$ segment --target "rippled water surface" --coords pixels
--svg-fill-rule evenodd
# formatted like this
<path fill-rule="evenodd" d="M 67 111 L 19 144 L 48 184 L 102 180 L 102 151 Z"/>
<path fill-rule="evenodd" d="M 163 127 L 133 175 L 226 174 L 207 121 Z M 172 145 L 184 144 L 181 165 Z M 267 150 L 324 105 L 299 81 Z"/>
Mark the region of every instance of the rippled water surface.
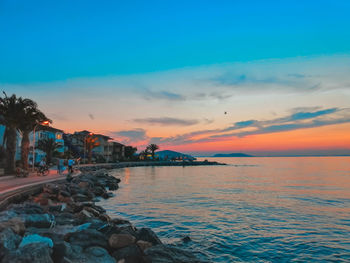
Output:
<path fill-rule="evenodd" d="M 129 219 L 138 227 L 149 226 L 167 243 L 175 244 L 193 251 L 202 259 L 214 262 L 278 262 L 301 261 L 313 262 L 338 261 L 350 262 L 350 157 L 287 157 L 285 158 L 219 158 L 214 160 L 230 164 L 226 166 L 180 167 L 146 167 L 128 168 L 112 171 L 114 175 L 122 179 L 119 190 L 115 192 L 116 196 L 101 203 L 112 216 L 119 216 Z M 190 236 L 191 242 L 186 243 L 180 242 L 183 236 Z"/>

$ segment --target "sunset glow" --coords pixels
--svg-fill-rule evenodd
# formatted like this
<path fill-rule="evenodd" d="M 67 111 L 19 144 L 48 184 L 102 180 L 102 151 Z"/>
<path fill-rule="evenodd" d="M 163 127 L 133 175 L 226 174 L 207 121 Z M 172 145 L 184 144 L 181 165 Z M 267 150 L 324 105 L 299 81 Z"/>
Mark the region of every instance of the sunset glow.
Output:
<path fill-rule="evenodd" d="M 346 10 L 349 4 L 345 1 L 333 6 L 307 3 L 291 5 L 270 4 L 254 1 L 254 5 L 226 2 L 222 6 L 205 3 L 193 14 L 179 3 L 175 10 L 170 5 L 151 5 L 113 4 L 107 9 L 95 9 L 93 2 L 77 3 L 81 21 L 77 22 L 74 15 L 67 10 L 64 3 L 49 4 L 45 2 L 35 7 L 24 1 L 5 1 L 2 5 L 1 21 L 0 33 L 4 37 L 0 44 L 0 90 L 34 99 L 53 121 L 53 126 L 68 132 L 86 130 L 107 135 L 122 143 L 136 145 L 140 150 L 150 143 L 156 143 L 163 149 L 172 149 L 200 155 L 218 152 L 244 152 L 262 155 L 293 153 L 304 154 L 350 154 L 350 74 L 350 36 L 347 32 L 350 24 Z M 255 15 L 248 18 L 239 10 L 248 10 Z M 61 17 L 52 18 L 60 9 L 65 15 Z M 258 23 L 265 35 L 259 34 Z M 208 23 L 207 17 L 212 17 L 212 24 Z M 28 44 L 19 46 L 15 43 L 24 42 Z M 132 23 L 126 14 L 132 14 Z M 283 16 L 290 13 L 294 11 L 293 16 Z"/>

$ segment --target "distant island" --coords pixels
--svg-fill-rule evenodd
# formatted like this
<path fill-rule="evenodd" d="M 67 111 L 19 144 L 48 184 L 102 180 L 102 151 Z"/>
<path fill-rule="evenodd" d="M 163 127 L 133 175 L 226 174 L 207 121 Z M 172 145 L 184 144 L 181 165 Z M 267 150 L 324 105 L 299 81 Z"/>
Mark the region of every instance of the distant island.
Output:
<path fill-rule="evenodd" d="M 218 153 L 220 154 L 216 154 L 211 157 L 255 157 L 252 155 L 250 155 L 242 153 L 229 153 L 225 154 L 223 153 Z"/>

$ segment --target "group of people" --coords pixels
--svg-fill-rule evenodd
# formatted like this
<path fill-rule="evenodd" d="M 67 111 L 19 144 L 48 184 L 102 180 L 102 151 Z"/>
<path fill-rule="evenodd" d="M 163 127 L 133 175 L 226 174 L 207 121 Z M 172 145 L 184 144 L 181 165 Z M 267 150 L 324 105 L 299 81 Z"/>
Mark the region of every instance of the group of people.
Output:
<path fill-rule="evenodd" d="M 58 159 L 57 162 L 57 172 L 58 174 L 62 174 L 66 168 L 65 166 L 65 162 L 67 164 L 68 168 L 68 172 L 69 174 L 74 172 L 74 166 L 75 164 L 79 164 L 80 160 L 80 158 L 79 158 L 75 160 L 71 158 L 66 161 L 63 159 Z"/>

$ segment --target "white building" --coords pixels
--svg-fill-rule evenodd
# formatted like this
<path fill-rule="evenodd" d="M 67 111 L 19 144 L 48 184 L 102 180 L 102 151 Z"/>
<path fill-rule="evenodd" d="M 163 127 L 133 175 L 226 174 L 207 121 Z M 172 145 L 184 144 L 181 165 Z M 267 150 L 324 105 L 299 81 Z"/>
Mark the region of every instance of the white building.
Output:
<path fill-rule="evenodd" d="M 38 143 L 40 140 L 52 138 L 61 146 L 56 150 L 63 154 L 65 149 L 64 144 L 63 135 L 63 131 L 52 127 L 39 125 L 41 126 L 37 126 L 35 134 L 35 163 L 39 162 L 46 155 L 42 150 L 37 149 Z M 21 160 L 21 144 L 22 136 L 18 131 L 17 135 L 16 150 L 16 157 L 15 155 L 16 160 Z M 31 165 L 33 158 L 33 147 L 34 143 L 33 136 L 33 130 L 29 135 L 30 143 L 29 162 Z M 0 144 L 5 146 L 4 141 L 5 126 L 0 125 Z"/>

